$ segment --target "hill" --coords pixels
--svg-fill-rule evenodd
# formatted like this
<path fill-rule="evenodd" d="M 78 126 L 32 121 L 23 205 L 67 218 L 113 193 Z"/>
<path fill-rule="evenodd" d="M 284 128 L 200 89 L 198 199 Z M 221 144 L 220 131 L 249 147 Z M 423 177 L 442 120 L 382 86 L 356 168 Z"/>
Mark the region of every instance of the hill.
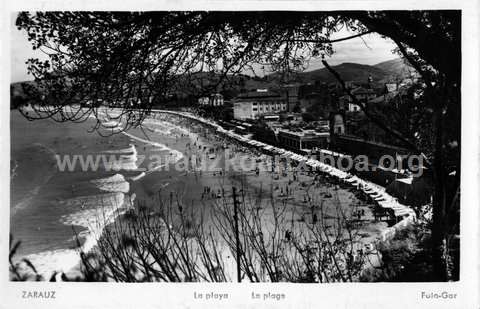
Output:
<path fill-rule="evenodd" d="M 374 66 L 374 67 L 379 69 L 392 76 L 394 76 L 407 77 L 413 69 L 411 66 L 402 59 L 400 58 L 382 62 L 375 65 Z"/>
<path fill-rule="evenodd" d="M 344 63 L 331 67 L 336 70 L 345 81 L 352 81 L 360 83 L 365 83 L 371 75 L 374 82 L 380 84 L 392 80 L 397 77 L 407 77 L 412 69 L 401 58 L 391 60 L 382 62 L 375 65 L 369 65 L 354 63 Z M 262 88 L 274 89 L 280 86 L 281 77 L 279 73 L 274 73 L 261 77 L 254 77 L 244 74 L 232 75 L 228 75 L 228 81 L 221 82 L 216 87 L 216 91 L 229 92 L 228 99 L 236 96 L 239 92 Z M 206 89 L 210 85 L 215 85 L 219 80 L 220 76 L 214 73 L 194 73 L 190 78 L 190 82 L 182 89 L 186 93 L 200 93 L 202 88 Z M 318 81 L 329 83 L 336 82 L 335 77 L 325 68 L 299 73 L 294 82 L 307 83 Z M 23 96 L 22 83 L 15 83 L 11 85 L 12 96 Z M 185 82 L 181 76 L 179 76 L 179 83 Z"/>
<path fill-rule="evenodd" d="M 10 87 L 10 109 L 14 109 L 21 105 L 28 103 L 28 99 L 26 94 L 25 93 L 24 86 L 30 85 L 34 86 L 36 82 L 30 81 L 26 81 L 22 82 L 16 82 L 11 84 Z"/>
<path fill-rule="evenodd" d="M 366 82 L 371 75 L 374 81 L 379 81 L 385 79 L 386 75 L 385 71 L 380 68 L 377 68 L 373 66 L 354 63 L 343 63 L 332 67 L 345 81 L 349 81 Z M 314 70 L 315 71 L 304 72 L 300 74 L 301 78 L 306 81 L 313 81 L 318 80 L 329 83 L 330 82 L 336 82 L 335 77 L 325 68 Z"/>
<path fill-rule="evenodd" d="M 375 65 L 369 65 L 354 63 L 344 63 L 337 65 L 331 67 L 338 72 L 344 81 L 352 81 L 362 83 L 366 82 L 371 75 L 374 82 L 384 83 L 397 77 L 407 77 L 412 69 L 400 58 L 395 59 L 379 63 Z M 304 72 L 298 74 L 297 82 L 310 82 L 319 81 L 328 83 L 336 81 L 335 77 L 325 68 Z M 267 76 L 269 80 L 278 79 L 279 75 L 278 73 L 274 73 Z"/>

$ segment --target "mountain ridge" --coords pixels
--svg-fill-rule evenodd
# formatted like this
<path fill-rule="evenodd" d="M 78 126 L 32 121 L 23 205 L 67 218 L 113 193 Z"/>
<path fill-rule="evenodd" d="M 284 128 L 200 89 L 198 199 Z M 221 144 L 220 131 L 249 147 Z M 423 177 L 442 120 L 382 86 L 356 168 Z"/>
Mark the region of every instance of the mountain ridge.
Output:
<path fill-rule="evenodd" d="M 390 80 L 398 77 L 403 78 L 407 76 L 411 69 L 409 65 L 405 64 L 404 60 L 400 58 L 396 58 L 391 60 L 381 62 L 374 65 L 361 64 L 352 62 L 345 62 L 337 65 L 331 66 L 340 76 L 344 81 L 367 82 L 369 77 L 372 77 L 373 81 L 378 82 L 387 82 Z M 335 77 L 329 72 L 327 68 L 322 68 L 314 70 L 300 73 L 298 74 L 304 82 L 320 81 L 325 82 L 336 82 Z"/>
<path fill-rule="evenodd" d="M 400 78 L 408 77 L 412 69 L 404 60 L 400 58 L 390 60 L 381 62 L 374 65 L 361 64 L 352 62 L 345 62 L 331 67 L 340 75 L 344 81 L 350 81 L 360 83 L 366 83 L 371 76 L 374 83 L 385 83 Z M 242 74 L 230 78 L 242 82 L 232 88 L 239 90 L 243 88 L 248 90 L 264 88 L 274 88 L 284 82 L 281 77 L 280 73 L 272 73 L 263 77 L 254 77 Z M 318 81 L 327 83 L 336 82 L 335 77 L 325 68 L 321 68 L 315 70 L 298 73 L 294 80 L 289 82 L 310 83 Z M 12 87 L 12 92 L 17 93 L 22 93 L 20 86 L 23 82 L 11 83 Z M 219 77 L 214 74 L 214 78 Z M 207 75 L 212 73 L 205 72 Z"/>

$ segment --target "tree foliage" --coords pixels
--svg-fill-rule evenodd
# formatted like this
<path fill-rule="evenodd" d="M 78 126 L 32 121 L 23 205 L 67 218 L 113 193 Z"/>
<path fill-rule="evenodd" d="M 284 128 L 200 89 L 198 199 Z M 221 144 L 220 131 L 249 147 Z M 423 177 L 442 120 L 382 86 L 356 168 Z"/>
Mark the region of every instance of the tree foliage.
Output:
<path fill-rule="evenodd" d="M 35 89 L 31 89 L 30 94 L 35 97 L 41 115 L 63 121 L 81 121 L 96 111 L 97 103 L 113 105 L 122 108 L 128 120 L 126 125 L 138 125 L 144 119 L 145 113 L 153 104 L 167 100 L 170 95 L 188 88 L 200 94 L 216 87 L 230 75 L 251 69 L 251 63 L 268 64 L 275 70 L 281 68 L 300 69 L 310 50 L 317 53 L 319 49 L 331 53 L 331 46 L 302 42 L 291 43 L 291 39 L 317 38 L 322 39 L 328 37 L 329 33 L 324 33 L 326 28 L 331 33 L 340 22 L 323 14 L 319 20 L 317 14 L 257 13 L 159 12 L 140 12 L 136 13 L 122 12 L 38 12 L 33 15 L 21 12 L 17 20 L 18 27 L 26 30 L 34 48 L 40 49 L 48 54 L 49 60 L 29 59 L 29 71 L 41 85 Z M 85 107 L 73 109 L 75 103 Z M 33 117 L 40 117 L 38 113 Z"/>
<path fill-rule="evenodd" d="M 415 68 L 421 77 L 416 103 L 431 114 L 431 126 L 426 130 L 420 130 L 418 136 L 405 136 L 402 131 L 372 114 L 367 115 L 381 128 L 407 143 L 413 151 L 427 152 L 431 160 L 430 167 L 435 180 L 433 239 L 437 259 L 435 268 L 441 273 L 444 240 L 452 225 L 449 215 L 457 204 L 460 179 L 460 149 L 461 11 L 438 10 L 434 11 L 340 11 L 316 12 L 58 12 L 20 13 L 16 23 L 19 28 L 26 30 L 34 48 L 42 50 L 48 54 L 48 61 L 29 59 L 29 70 L 37 80 L 37 86 L 30 89 L 29 94 L 35 101 L 32 112 L 22 111 L 29 118 L 52 118 L 59 121 L 83 121 L 93 114 L 97 119 L 97 128 L 102 125 L 97 106 L 104 103 L 122 109 L 121 119 L 126 128 L 139 125 L 153 105 L 162 103 L 175 93 L 189 92 L 198 95 L 215 89 L 241 72 L 254 71 L 254 65 L 281 72 L 285 82 L 296 72 L 303 70 L 311 57 L 329 56 L 333 52 L 332 43 L 346 38 L 333 40 L 329 37 L 343 28 L 353 31 L 355 37 L 374 32 L 394 41 L 400 54 Z M 448 173 L 453 169 L 456 173 L 452 180 Z"/>
<path fill-rule="evenodd" d="M 98 116 L 96 107 L 101 103 L 121 107 L 127 120 L 125 126 L 139 125 L 151 107 L 166 101 L 175 94 L 181 93 L 199 96 L 218 88 L 234 76 L 246 71 L 257 72 L 259 67 L 282 72 L 285 79 L 304 69 L 310 58 L 333 54 L 332 42 L 339 41 L 329 39 L 332 34 L 345 28 L 359 35 L 375 32 L 392 39 L 398 46 L 400 51 L 417 69 L 431 95 L 437 92 L 435 88 L 448 89 L 449 100 L 458 100 L 460 76 L 460 14 L 456 11 L 370 11 L 306 12 L 198 12 L 54 12 L 20 13 L 16 25 L 26 30 L 34 48 L 39 49 L 48 54 L 48 60 L 29 59 L 29 71 L 41 85 L 29 91 L 36 103 L 38 113 L 27 115 L 31 117 L 50 117 L 60 120 L 82 121 L 92 114 Z M 77 102 L 77 109 L 71 106 Z"/>

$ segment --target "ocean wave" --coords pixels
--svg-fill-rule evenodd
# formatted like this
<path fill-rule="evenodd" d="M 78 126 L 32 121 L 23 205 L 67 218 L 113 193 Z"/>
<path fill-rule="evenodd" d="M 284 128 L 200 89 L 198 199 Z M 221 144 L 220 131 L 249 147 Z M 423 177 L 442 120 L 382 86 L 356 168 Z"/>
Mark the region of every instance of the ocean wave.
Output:
<path fill-rule="evenodd" d="M 105 153 L 121 154 L 128 153 L 137 153 L 135 146 L 136 145 L 130 144 L 128 148 L 118 149 L 112 150 L 108 150 L 102 151 Z"/>
<path fill-rule="evenodd" d="M 108 164 L 107 168 L 114 171 L 124 170 L 133 171 L 138 169 L 138 167 L 136 163 L 137 159 L 133 157 L 129 156 L 121 156 L 119 160 L 115 161 L 112 161 Z"/>
<path fill-rule="evenodd" d="M 165 166 L 167 165 L 165 164 L 159 164 L 150 169 L 146 172 L 142 172 L 139 174 L 135 176 L 130 177 L 130 180 L 135 181 L 137 181 L 141 179 L 147 175 L 148 175 Z M 176 160 L 175 162 L 179 161 L 175 159 Z"/>
<path fill-rule="evenodd" d="M 129 209 L 133 208 L 134 194 L 128 198 L 124 198 L 129 195 L 119 192 L 88 196 L 84 196 L 70 199 L 62 202 L 71 206 L 80 206 L 81 210 L 75 212 L 61 217 L 60 222 L 66 225 L 80 226 L 86 228 L 71 239 L 73 241 L 78 237 L 84 240 L 80 248 L 72 249 L 61 249 L 46 251 L 25 256 L 25 258 L 29 259 L 35 266 L 39 274 L 43 276 L 47 279 L 55 272 L 63 272 L 67 273 L 79 265 L 80 259 L 80 252 L 88 253 L 96 246 L 106 226 L 113 223 L 117 217 L 123 214 Z M 114 179 L 120 179 L 120 176 L 113 175 Z"/>
<path fill-rule="evenodd" d="M 108 127 L 117 130 L 121 133 L 129 137 L 133 140 L 139 141 L 143 143 L 151 145 L 162 150 L 168 150 L 173 157 L 174 163 L 179 161 L 184 157 L 181 152 L 170 148 L 163 144 L 156 142 L 148 140 L 143 139 L 122 130 L 121 129 L 118 121 L 111 121 L 107 115 L 102 123 Z M 161 130 L 155 131 L 155 132 L 163 134 L 170 134 L 174 131 L 171 130 L 176 130 L 191 137 L 196 134 L 191 132 L 186 129 L 166 121 L 158 120 L 152 118 L 148 118 L 144 120 L 144 124 L 152 124 L 156 125 L 161 126 Z M 134 157 L 136 158 L 137 153 L 135 148 L 133 145 L 133 150 L 134 152 L 131 157 L 126 156 L 125 158 L 127 163 L 134 160 L 128 160 Z M 117 126 L 113 125 L 117 123 Z"/>
<path fill-rule="evenodd" d="M 118 192 L 107 193 L 94 195 L 89 195 L 79 196 L 59 201 L 58 203 L 66 207 L 77 208 L 93 208 L 100 207 L 103 205 L 110 205 L 114 203 L 118 203 L 122 201 L 121 195 L 124 193 Z"/>
<path fill-rule="evenodd" d="M 160 127 L 159 129 L 153 128 L 151 129 L 155 132 L 166 135 L 170 135 L 175 131 L 190 136 L 196 136 L 196 134 L 183 127 L 177 125 L 171 122 L 166 121 L 152 118 L 148 118 L 144 120 L 144 124 L 153 126 Z"/>
<path fill-rule="evenodd" d="M 97 188 L 103 191 L 112 192 L 117 192 L 128 193 L 130 189 L 130 186 L 123 175 L 119 174 L 115 174 L 115 175 L 108 177 L 100 179 L 91 180 L 90 182 L 94 184 Z"/>
<path fill-rule="evenodd" d="M 113 196 L 108 194 L 95 196 L 100 207 L 84 209 L 68 215 L 62 216 L 61 222 L 66 225 L 83 226 L 86 230 L 81 231 L 70 240 L 74 241 L 78 237 L 84 240 L 80 248 L 72 249 L 58 249 L 31 254 L 23 257 L 31 261 L 40 275 L 47 279 L 55 272 L 63 272 L 67 273 L 79 265 L 80 259 L 80 252 L 88 253 L 95 247 L 105 227 L 114 222 L 116 218 L 124 213 L 131 207 L 133 203 L 132 199 L 125 199 L 124 193 L 115 193 Z M 82 204 L 84 198 L 79 198 L 78 202 L 72 202 L 69 204 Z M 92 196 L 89 200 L 93 202 Z"/>
<path fill-rule="evenodd" d="M 38 273 L 43 276 L 46 281 L 56 272 L 62 272 L 66 273 L 70 271 L 74 268 L 79 264 L 80 257 L 78 249 L 57 249 L 59 250 L 54 250 L 31 254 L 24 257 L 30 261 L 35 267 Z"/>
<path fill-rule="evenodd" d="M 124 204 L 124 193 L 116 193 L 115 198 L 105 199 L 102 197 L 99 198 L 102 199 L 101 206 L 93 208 L 86 208 L 68 215 L 64 215 L 60 220 L 63 224 L 67 225 L 80 226 L 88 229 L 88 233 L 82 246 L 82 250 L 86 252 L 90 251 L 96 244 L 98 238 L 100 237 L 104 227 L 113 222 L 118 215 L 123 212 L 121 209 L 126 208 Z"/>
<path fill-rule="evenodd" d="M 133 206 L 134 197 L 126 198 L 129 191 L 129 184 L 121 174 L 116 174 L 109 177 L 99 179 L 91 180 L 90 183 L 94 184 L 98 189 L 110 192 L 101 194 L 79 196 L 58 202 L 66 207 L 73 208 L 75 212 L 61 216 L 59 220 L 62 224 L 69 226 L 79 226 L 85 228 L 72 238 L 71 241 L 75 241 L 77 237 L 84 240 L 81 247 L 76 249 L 61 249 L 41 252 L 26 256 L 36 267 L 38 272 L 46 278 L 54 272 L 68 272 L 78 265 L 80 261 L 80 252 L 90 252 L 96 245 L 106 226 L 113 223 L 115 219 Z"/>
<path fill-rule="evenodd" d="M 160 149 L 160 150 L 164 150 L 169 151 L 169 152 L 173 157 L 173 163 L 177 162 L 183 158 L 184 156 L 180 151 L 170 148 L 163 144 L 156 142 L 148 140 L 146 140 L 131 134 L 127 132 L 123 132 L 121 133 L 133 139 L 139 141 L 143 143 L 148 144 Z"/>
<path fill-rule="evenodd" d="M 23 209 L 26 209 L 34 200 L 34 195 L 27 195 L 27 196 L 19 201 L 20 202 L 15 203 L 11 209 L 10 214 L 12 216 L 16 214 L 19 211 Z"/>
<path fill-rule="evenodd" d="M 121 122 L 117 121 L 105 120 L 101 122 L 104 129 L 109 129 L 113 131 L 122 131 Z"/>
<path fill-rule="evenodd" d="M 141 173 L 135 176 L 130 177 L 130 180 L 135 181 L 136 181 L 144 177 L 146 174 L 145 172 L 141 172 Z"/>
<path fill-rule="evenodd" d="M 107 160 L 106 160 L 105 164 L 107 169 L 116 171 L 121 170 L 137 170 L 138 168 L 136 163 L 138 160 L 138 154 L 135 145 L 131 144 L 128 148 L 123 149 L 111 150 L 106 150 L 101 153 L 108 153 L 113 155 Z"/>

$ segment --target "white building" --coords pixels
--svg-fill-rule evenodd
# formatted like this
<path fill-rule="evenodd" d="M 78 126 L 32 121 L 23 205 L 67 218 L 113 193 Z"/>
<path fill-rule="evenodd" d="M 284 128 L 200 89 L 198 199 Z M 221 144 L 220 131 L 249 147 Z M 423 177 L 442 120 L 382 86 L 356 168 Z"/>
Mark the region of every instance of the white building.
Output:
<path fill-rule="evenodd" d="M 300 150 L 310 150 L 318 148 L 326 148 L 330 140 L 330 132 L 317 132 L 313 130 L 303 130 L 295 131 L 283 129 L 278 129 L 278 139 L 281 146 L 291 149 Z"/>
<path fill-rule="evenodd" d="M 223 106 L 224 104 L 224 98 L 222 94 L 216 93 L 217 94 L 213 94 L 210 98 L 210 101 L 212 106 Z"/>
<path fill-rule="evenodd" d="M 241 101 L 239 102 L 234 102 L 233 104 L 234 118 L 239 120 L 254 119 L 258 119 L 262 115 L 282 112 L 287 110 L 287 102 L 255 102 L 251 101 L 249 102 Z"/>
<path fill-rule="evenodd" d="M 204 106 L 209 105 L 209 98 L 207 97 L 202 97 L 198 99 L 198 104 Z"/>
<path fill-rule="evenodd" d="M 343 116 L 340 114 L 335 114 L 333 117 L 333 124 L 332 122 L 333 128 L 333 133 L 336 134 L 345 134 L 345 128 Z"/>
<path fill-rule="evenodd" d="M 367 89 L 362 87 L 358 87 L 352 90 L 351 89 L 351 93 L 357 100 L 365 103 L 375 98 L 376 96 L 375 92 L 371 89 Z M 360 107 L 357 105 L 353 103 L 353 101 L 349 95 L 344 95 L 339 98 L 339 102 L 341 106 L 348 107 L 348 112 L 356 112 L 360 111 Z"/>
<path fill-rule="evenodd" d="M 224 99 L 222 94 L 216 93 L 214 94 L 213 94 L 208 97 L 202 97 L 198 99 L 198 101 L 199 105 L 206 106 L 223 106 L 224 104 Z"/>
<path fill-rule="evenodd" d="M 260 90 L 252 92 L 241 94 L 233 103 L 234 118 L 239 120 L 254 119 L 258 119 L 261 115 L 270 114 L 274 114 L 286 111 L 287 109 L 287 102 L 286 98 L 276 93 L 264 90 Z"/>

